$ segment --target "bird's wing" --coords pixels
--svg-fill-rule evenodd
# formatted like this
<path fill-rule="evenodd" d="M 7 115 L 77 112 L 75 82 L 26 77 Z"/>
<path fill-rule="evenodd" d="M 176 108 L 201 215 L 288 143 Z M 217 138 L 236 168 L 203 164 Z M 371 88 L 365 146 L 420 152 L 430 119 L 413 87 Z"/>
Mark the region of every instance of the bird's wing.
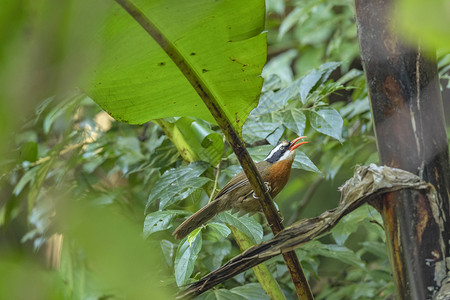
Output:
<path fill-rule="evenodd" d="M 247 184 L 248 184 L 249 187 L 247 191 L 243 191 L 245 194 L 253 192 L 253 190 L 250 185 L 248 179 L 245 174 L 244 172 L 241 172 L 238 174 L 228 182 L 222 190 L 216 195 L 215 200 L 219 198 L 226 193 L 228 193 L 232 191 L 237 188 L 241 187 Z M 264 179 L 264 173 L 271 164 L 265 161 L 263 161 L 255 164 L 259 172 L 262 176 Z"/>
<path fill-rule="evenodd" d="M 215 199 L 217 199 L 226 193 L 227 193 L 239 187 L 243 186 L 249 182 L 247 178 L 245 177 L 237 181 L 231 181 L 216 195 Z"/>

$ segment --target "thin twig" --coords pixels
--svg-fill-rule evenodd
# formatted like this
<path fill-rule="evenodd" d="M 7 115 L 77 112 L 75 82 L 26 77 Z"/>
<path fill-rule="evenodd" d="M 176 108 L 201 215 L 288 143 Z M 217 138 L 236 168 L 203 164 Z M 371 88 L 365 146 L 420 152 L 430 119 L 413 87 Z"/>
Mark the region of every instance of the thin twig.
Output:
<path fill-rule="evenodd" d="M 208 203 L 212 201 L 216 193 L 215 192 L 217 187 L 220 170 L 220 166 L 222 161 L 221 159 L 220 161 L 217 165 L 216 175 L 215 178 L 212 193 L 211 191 L 210 197 L 208 201 Z"/>

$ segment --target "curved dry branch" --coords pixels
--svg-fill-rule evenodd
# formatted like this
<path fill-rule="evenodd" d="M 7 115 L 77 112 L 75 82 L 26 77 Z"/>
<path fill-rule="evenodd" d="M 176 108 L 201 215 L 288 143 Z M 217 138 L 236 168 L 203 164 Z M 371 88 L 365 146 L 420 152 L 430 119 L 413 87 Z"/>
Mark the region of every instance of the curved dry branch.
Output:
<path fill-rule="evenodd" d="M 409 172 L 403 170 L 371 164 L 372 165 L 358 167 L 353 177 L 340 187 L 341 195 L 339 206 L 334 209 L 326 211 L 317 217 L 302 220 L 285 229 L 270 240 L 250 248 L 238 256 L 232 259 L 220 268 L 192 284 L 186 289 L 180 297 L 195 296 L 204 292 L 222 282 L 279 254 L 295 249 L 332 229 L 341 218 L 366 202 L 375 200 L 382 194 L 403 189 L 409 189 L 424 190 L 432 205 L 437 209 L 436 203 L 437 196 L 434 187 L 417 176 Z"/>

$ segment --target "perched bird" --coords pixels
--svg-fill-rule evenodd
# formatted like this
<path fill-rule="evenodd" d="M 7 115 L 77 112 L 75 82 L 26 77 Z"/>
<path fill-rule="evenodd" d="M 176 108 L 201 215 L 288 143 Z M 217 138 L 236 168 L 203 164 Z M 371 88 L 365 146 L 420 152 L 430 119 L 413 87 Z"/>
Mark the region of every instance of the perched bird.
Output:
<path fill-rule="evenodd" d="M 244 172 L 241 172 L 231 179 L 212 201 L 182 223 L 173 233 L 176 238 L 181 239 L 197 228 L 205 223 L 219 213 L 228 210 L 239 211 L 241 215 L 247 213 L 259 211 L 261 208 L 258 200 Z M 306 137 L 304 136 L 297 138 L 290 142 L 286 140 L 283 141 L 274 148 L 263 161 L 256 163 L 257 168 L 273 199 L 283 188 L 289 179 L 292 165 L 295 155 L 295 150 L 301 145 L 307 143 L 305 140 L 297 144 L 297 142 Z"/>
<path fill-rule="evenodd" d="M 199 280 L 190 284 L 178 293 L 177 299 L 192 298 L 201 294 L 230 278 L 264 262 L 277 255 L 291 251 L 329 232 L 345 216 L 367 202 L 373 204 L 377 203 L 382 195 L 407 188 L 417 189 L 425 191 L 430 199 L 436 197 L 436 192 L 430 183 L 426 182 L 421 178 L 404 170 L 371 164 L 367 166 L 359 166 L 356 170 L 354 176 L 348 180 L 340 187 L 341 197 L 338 206 L 324 212 L 316 217 L 301 220 L 282 230 L 271 239 L 247 249 L 227 262 L 216 270 L 206 275 Z"/>

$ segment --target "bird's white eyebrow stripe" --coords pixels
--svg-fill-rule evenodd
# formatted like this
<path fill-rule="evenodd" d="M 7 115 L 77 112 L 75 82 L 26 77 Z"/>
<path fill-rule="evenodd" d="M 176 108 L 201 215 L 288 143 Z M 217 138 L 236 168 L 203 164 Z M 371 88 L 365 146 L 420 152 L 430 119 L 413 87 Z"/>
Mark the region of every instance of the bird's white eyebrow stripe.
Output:
<path fill-rule="evenodd" d="M 278 151 L 280 147 L 281 147 L 285 144 L 279 144 L 278 146 L 273 149 L 265 159 L 266 160 L 272 157 L 274 153 Z"/>
<path fill-rule="evenodd" d="M 273 157 L 274 154 L 279 151 L 281 147 L 289 147 L 290 143 L 290 142 L 286 140 L 282 142 L 273 149 L 272 150 L 269 154 L 265 159 L 265 161 L 270 161 Z M 283 153 L 280 158 L 283 157 L 284 157 L 285 153 Z M 285 151 L 288 152 L 290 152 L 289 151 Z M 285 149 L 287 150 L 287 148 Z"/>

